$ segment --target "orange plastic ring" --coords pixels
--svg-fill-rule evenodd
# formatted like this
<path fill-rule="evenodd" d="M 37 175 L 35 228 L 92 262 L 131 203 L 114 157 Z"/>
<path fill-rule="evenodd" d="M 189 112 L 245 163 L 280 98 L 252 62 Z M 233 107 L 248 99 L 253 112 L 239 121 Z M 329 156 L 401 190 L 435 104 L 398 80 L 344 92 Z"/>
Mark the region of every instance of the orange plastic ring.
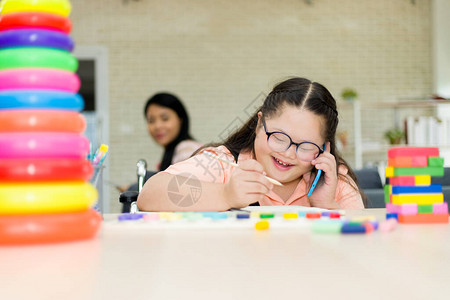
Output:
<path fill-rule="evenodd" d="M 86 121 L 83 115 L 77 112 L 72 111 L 54 110 L 31 110 L 25 109 L 23 110 L 8 110 L 0 111 L 0 132 L 16 131 L 48 131 L 67 132 L 82 133 L 86 128 Z"/>
<path fill-rule="evenodd" d="M 36 215 L 4 216 L 0 217 L 0 244 L 5 245 L 30 244 L 64 242 L 88 239 L 93 238 L 98 231 L 101 225 L 102 218 L 99 213 L 92 209 L 83 212 L 54 214 Z"/>
<path fill-rule="evenodd" d="M 83 115 L 77 112 L 72 111 L 54 110 L 0 110 L 0 132 L 8 132 L 41 131 L 64 132 L 82 133 L 86 127 L 86 122 Z"/>

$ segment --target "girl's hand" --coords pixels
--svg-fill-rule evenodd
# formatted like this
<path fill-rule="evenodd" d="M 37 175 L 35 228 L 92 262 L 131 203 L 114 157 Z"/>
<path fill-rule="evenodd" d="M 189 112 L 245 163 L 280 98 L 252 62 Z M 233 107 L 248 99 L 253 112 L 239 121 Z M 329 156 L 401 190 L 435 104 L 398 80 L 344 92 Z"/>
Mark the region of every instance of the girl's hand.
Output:
<path fill-rule="evenodd" d="M 338 204 L 336 203 L 335 198 L 336 191 L 338 179 L 337 176 L 337 171 L 336 160 L 334 156 L 330 153 L 330 144 L 328 141 L 326 145 L 326 150 L 321 155 L 310 163 L 317 169 L 322 169 L 322 175 L 325 179 L 323 184 L 316 187 L 313 192 L 309 198 L 311 205 L 315 207 L 319 207 L 323 208 L 330 209 L 340 208 Z M 305 180 L 309 183 L 308 187 L 311 186 L 314 179 L 310 173 L 304 175 Z"/>
<path fill-rule="evenodd" d="M 251 159 L 243 162 L 232 172 L 230 180 L 224 187 L 224 196 L 225 200 L 230 207 L 231 208 L 241 208 L 262 200 L 267 193 L 274 187 L 264 176 L 264 171 L 262 165 L 255 160 Z"/>

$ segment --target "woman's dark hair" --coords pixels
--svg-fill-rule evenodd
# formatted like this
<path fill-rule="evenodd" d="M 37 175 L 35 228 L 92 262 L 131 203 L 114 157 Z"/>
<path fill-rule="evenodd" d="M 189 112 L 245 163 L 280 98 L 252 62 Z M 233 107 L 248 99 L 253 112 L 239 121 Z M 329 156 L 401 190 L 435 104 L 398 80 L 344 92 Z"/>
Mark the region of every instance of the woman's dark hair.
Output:
<path fill-rule="evenodd" d="M 355 182 L 357 186 L 353 188 L 360 190 L 365 207 L 367 204 L 367 198 L 359 187 L 356 176 L 346 161 L 342 157 L 338 151 L 336 145 L 336 132 L 338 124 L 338 114 L 335 100 L 329 91 L 322 85 L 304 78 L 294 77 L 277 84 L 269 94 L 262 105 L 249 120 L 249 121 L 228 138 L 223 143 L 235 157 L 243 150 L 254 152 L 254 144 L 258 122 L 258 113 L 260 110 L 267 119 L 280 114 L 282 106 L 288 105 L 304 109 L 324 118 L 325 123 L 323 135 L 326 141 L 330 141 L 330 153 L 334 155 L 336 159 L 337 167 L 344 165 L 348 170 L 348 174 Z M 313 179 L 317 170 L 313 167 Z M 323 182 L 324 177 L 321 177 L 319 182 Z M 338 174 L 344 181 L 345 177 Z"/>
<path fill-rule="evenodd" d="M 144 117 L 147 118 L 147 112 L 150 106 L 154 104 L 165 107 L 171 109 L 176 112 L 176 113 L 181 120 L 181 125 L 180 130 L 178 135 L 172 142 L 165 146 L 165 150 L 163 156 L 160 167 L 160 171 L 163 171 L 171 165 L 174 152 L 176 146 L 182 141 L 189 139 L 193 139 L 189 133 L 189 118 L 187 112 L 182 103 L 176 96 L 168 93 L 157 93 L 148 99 L 144 107 Z"/>

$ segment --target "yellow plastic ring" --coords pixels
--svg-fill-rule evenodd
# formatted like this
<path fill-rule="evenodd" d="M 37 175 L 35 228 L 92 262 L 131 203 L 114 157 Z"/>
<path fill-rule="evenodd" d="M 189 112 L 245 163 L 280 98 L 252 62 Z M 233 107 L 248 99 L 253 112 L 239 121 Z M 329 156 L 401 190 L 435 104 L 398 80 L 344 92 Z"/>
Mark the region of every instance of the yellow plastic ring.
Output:
<path fill-rule="evenodd" d="M 94 204 L 97 199 L 98 195 L 97 191 L 90 183 L 81 181 L 64 181 L 62 182 L 30 183 L 22 183 L 0 184 L 0 215 L 44 214 L 45 213 L 60 213 L 85 211 Z"/>
<path fill-rule="evenodd" d="M 51 13 L 59 15 L 66 17 L 70 14 L 71 10 L 71 3 L 67 0 L 4 0 L 3 3 L 3 9 L 0 5 L 0 10 L 2 14 L 5 14 L 17 12 L 28 12 L 30 11 Z"/>

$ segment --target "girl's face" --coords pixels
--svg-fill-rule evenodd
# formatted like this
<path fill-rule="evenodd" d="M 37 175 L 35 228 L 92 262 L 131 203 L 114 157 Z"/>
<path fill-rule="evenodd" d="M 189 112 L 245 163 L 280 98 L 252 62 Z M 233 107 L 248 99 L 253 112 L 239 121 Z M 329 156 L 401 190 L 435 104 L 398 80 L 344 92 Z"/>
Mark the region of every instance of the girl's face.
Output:
<path fill-rule="evenodd" d="M 149 133 L 157 143 L 165 147 L 166 146 L 176 139 L 180 131 L 182 121 L 179 117 L 175 111 L 169 108 L 155 104 L 152 104 L 148 107 L 146 116 L 147 122 L 147 129 Z"/>
<path fill-rule="evenodd" d="M 291 145 L 288 149 L 283 152 L 275 152 L 269 146 L 267 140 L 267 135 L 262 124 L 262 114 L 258 113 L 259 118 L 255 141 L 255 154 L 257 161 L 262 164 L 267 175 L 276 179 L 285 184 L 296 182 L 304 174 L 311 171 L 313 165 L 309 162 L 303 161 L 298 158 L 295 145 Z M 280 131 L 288 135 L 294 143 L 309 142 L 316 143 L 322 150 L 325 140 L 322 134 L 325 122 L 323 118 L 309 111 L 300 109 L 296 107 L 285 105 L 280 114 L 269 118 L 265 116 L 266 132 Z"/>

